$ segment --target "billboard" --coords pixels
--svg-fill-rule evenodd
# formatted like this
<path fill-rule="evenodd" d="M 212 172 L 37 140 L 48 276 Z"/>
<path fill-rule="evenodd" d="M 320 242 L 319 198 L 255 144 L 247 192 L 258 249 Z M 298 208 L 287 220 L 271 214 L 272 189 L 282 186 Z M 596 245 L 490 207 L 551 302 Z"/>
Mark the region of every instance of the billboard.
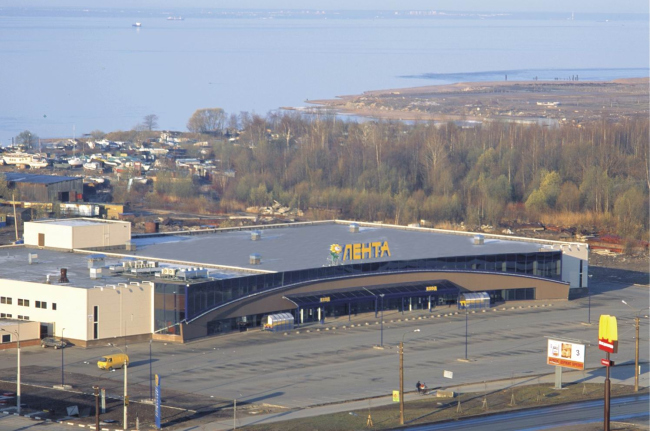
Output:
<path fill-rule="evenodd" d="M 558 340 L 552 339 L 548 339 L 547 360 L 547 364 L 579 370 L 584 370 L 585 352 L 585 345 L 572 342 Z"/>

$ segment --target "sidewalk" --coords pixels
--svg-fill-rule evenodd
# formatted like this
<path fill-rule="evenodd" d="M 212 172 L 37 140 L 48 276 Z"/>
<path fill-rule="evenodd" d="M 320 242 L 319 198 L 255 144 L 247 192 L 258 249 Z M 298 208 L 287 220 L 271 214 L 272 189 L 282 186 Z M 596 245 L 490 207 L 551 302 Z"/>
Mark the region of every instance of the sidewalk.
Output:
<path fill-rule="evenodd" d="M 326 405 L 272 414 L 245 417 L 237 419 L 237 427 L 296 419 L 343 412 L 366 409 L 370 406 L 374 407 L 392 404 L 392 394 L 381 397 Z M 555 384 L 555 372 L 546 374 L 526 376 L 509 379 L 445 387 L 448 389 L 463 393 L 501 390 L 514 386 L 542 383 Z M 582 371 L 563 371 L 562 378 L 562 384 L 579 382 L 592 383 L 604 383 L 604 367 L 599 367 Z M 178 428 L 178 430 L 189 431 L 220 431 L 233 429 L 233 418 L 202 425 Z M 611 378 L 612 383 L 634 385 L 634 364 L 617 365 L 617 371 L 626 370 L 625 374 L 631 376 L 624 379 Z M 646 370 L 639 376 L 640 388 L 647 388 L 649 375 L 647 364 L 643 364 L 641 368 Z M 422 396 L 413 391 L 405 393 L 404 401 L 421 400 Z"/>

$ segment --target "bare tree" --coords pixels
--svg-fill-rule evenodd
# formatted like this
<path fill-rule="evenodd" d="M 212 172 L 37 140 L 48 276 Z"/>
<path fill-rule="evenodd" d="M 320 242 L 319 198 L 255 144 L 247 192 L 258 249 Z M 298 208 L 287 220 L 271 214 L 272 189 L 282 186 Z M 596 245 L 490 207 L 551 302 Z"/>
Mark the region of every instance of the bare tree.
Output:
<path fill-rule="evenodd" d="M 142 123 L 145 129 L 146 130 L 151 131 L 158 128 L 158 121 L 159 117 L 157 115 L 153 114 L 148 114 L 150 115 L 146 115 L 143 119 L 143 123 Z"/>
<path fill-rule="evenodd" d="M 16 143 L 19 145 L 24 146 L 30 149 L 38 142 L 38 135 L 35 134 L 27 130 L 25 130 L 19 134 L 16 138 Z"/>
<path fill-rule="evenodd" d="M 90 135 L 93 140 L 100 140 L 105 138 L 107 134 L 100 130 L 92 130 L 94 131 L 90 132 Z"/>

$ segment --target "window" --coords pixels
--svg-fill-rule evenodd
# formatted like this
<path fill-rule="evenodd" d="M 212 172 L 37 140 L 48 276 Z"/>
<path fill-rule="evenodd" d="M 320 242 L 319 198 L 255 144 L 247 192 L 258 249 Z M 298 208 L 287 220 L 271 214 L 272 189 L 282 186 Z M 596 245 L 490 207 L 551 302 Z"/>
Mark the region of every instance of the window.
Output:
<path fill-rule="evenodd" d="M 46 309 L 47 307 L 47 302 L 39 301 L 35 301 L 35 307 L 38 308 Z"/>
<path fill-rule="evenodd" d="M 24 304 L 23 305 L 24 300 L 22 299 L 18 299 L 18 306 L 23 306 Z"/>
<path fill-rule="evenodd" d="M 18 299 L 18 305 L 20 306 L 24 306 L 29 307 L 29 300 L 27 299 Z"/>
<path fill-rule="evenodd" d="M 12 303 L 12 298 L 10 297 L 0 297 L 0 303 L 3 304 L 11 305 Z"/>
<path fill-rule="evenodd" d="M 57 310 L 57 305 L 56 303 L 52 303 L 52 310 Z"/>
<path fill-rule="evenodd" d="M 0 318 L 12 318 L 13 316 L 12 314 L 8 313 L 0 313 Z"/>
<path fill-rule="evenodd" d="M 2 343 L 7 343 L 11 341 L 11 337 L 10 334 L 3 334 L 2 337 Z"/>

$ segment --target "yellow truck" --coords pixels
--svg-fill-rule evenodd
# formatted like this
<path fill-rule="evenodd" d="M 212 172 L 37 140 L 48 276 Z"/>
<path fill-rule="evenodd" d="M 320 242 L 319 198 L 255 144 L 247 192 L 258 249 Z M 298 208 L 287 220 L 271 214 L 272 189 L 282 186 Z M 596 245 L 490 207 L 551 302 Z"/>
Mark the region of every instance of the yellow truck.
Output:
<path fill-rule="evenodd" d="M 128 355 L 119 353 L 121 354 L 117 354 L 107 355 L 101 358 L 97 363 L 98 368 L 101 369 L 109 370 L 122 368 L 126 363 L 128 367 L 129 361 Z"/>

